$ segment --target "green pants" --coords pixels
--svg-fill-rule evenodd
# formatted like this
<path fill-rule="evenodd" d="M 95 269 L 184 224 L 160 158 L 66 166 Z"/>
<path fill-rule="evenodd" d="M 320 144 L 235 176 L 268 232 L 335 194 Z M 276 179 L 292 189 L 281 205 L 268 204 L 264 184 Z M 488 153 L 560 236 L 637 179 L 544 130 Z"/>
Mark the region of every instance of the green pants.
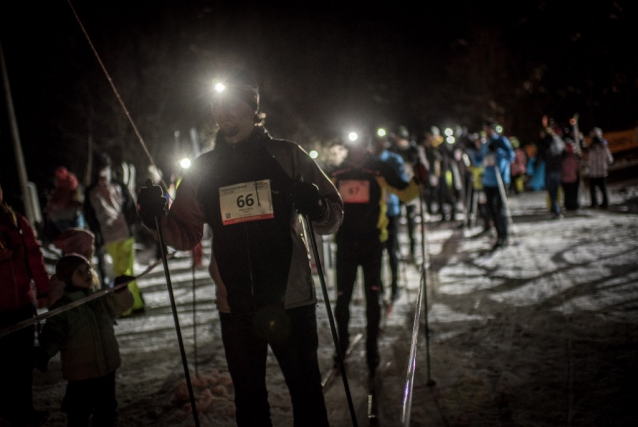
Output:
<path fill-rule="evenodd" d="M 130 238 L 126 240 L 108 243 L 104 245 L 106 252 L 111 256 L 113 263 L 113 271 L 116 277 L 122 275 L 134 276 L 134 238 Z M 134 298 L 134 303 L 132 308 L 123 314 L 123 316 L 130 314 L 133 310 L 137 310 L 144 307 L 144 302 L 140 291 L 135 280 L 128 284 L 128 288 Z"/>

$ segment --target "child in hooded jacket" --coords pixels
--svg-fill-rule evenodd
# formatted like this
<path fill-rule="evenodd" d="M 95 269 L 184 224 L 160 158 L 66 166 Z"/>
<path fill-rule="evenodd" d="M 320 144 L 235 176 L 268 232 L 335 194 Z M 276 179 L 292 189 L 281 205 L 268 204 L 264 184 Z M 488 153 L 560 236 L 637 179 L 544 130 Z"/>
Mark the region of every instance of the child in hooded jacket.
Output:
<path fill-rule="evenodd" d="M 114 331 L 114 320 L 133 305 L 133 297 L 126 286 L 119 290 L 70 309 L 48 319 L 40 335 L 40 347 L 36 350 L 35 366 L 44 373 L 49 359 L 60 351 L 63 376 L 68 382 L 61 409 L 67 413 L 68 427 L 88 426 L 92 415 L 92 427 L 113 426 L 117 418 L 117 402 L 115 396 L 115 372 L 121 363 L 119 348 Z M 79 254 L 70 254 L 61 258 L 56 265 L 56 277 L 66 284 L 64 295 L 51 307 L 51 310 L 79 300 L 92 294 L 97 287 L 97 279 L 88 260 Z"/>

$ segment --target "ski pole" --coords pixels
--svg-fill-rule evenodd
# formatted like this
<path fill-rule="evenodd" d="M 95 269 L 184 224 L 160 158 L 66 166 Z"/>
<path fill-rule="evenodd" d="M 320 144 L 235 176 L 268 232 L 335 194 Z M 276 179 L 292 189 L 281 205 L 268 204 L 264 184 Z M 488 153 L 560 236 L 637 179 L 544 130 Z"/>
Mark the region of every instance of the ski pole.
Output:
<path fill-rule="evenodd" d="M 330 304 L 326 283 L 313 228 L 312 223 L 306 215 L 303 216 L 307 226 L 317 270 L 319 276 L 331 330 L 333 340 L 337 354 L 338 362 L 343 382 L 353 426 L 357 427 L 358 426 L 347 378 L 345 368 L 343 357 L 340 346 L 333 315 Z"/>
<path fill-rule="evenodd" d="M 423 289 L 425 324 L 424 330 L 426 342 L 426 356 L 427 378 L 427 385 L 432 386 L 437 383 L 431 379 L 430 344 L 429 335 L 428 308 L 427 285 L 427 269 L 426 265 L 427 260 L 426 251 L 426 237 L 424 216 L 423 207 L 423 193 L 422 189 L 419 189 L 419 211 L 421 222 L 421 243 L 422 255 L 421 278 L 423 282 Z"/>
<path fill-rule="evenodd" d="M 170 275 L 166 253 L 166 247 L 164 241 L 163 233 L 160 226 L 159 215 L 155 217 L 155 223 L 158 234 L 160 249 L 167 285 L 172 311 L 177 335 L 182 362 L 192 410 L 195 426 L 199 427 L 199 420 L 190 377 L 188 365 L 184 348 L 174 295 Z M 152 186 L 153 184 L 149 179 L 147 182 L 147 186 Z"/>
<path fill-rule="evenodd" d="M 198 356 L 197 349 L 198 351 L 197 342 L 197 332 L 196 309 L 196 290 L 195 263 L 193 259 L 192 270 L 192 288 L 193 310 L 193 332 L 194 354 L 194 359 L 195 373 L 196 377 L 199 377 L 198 368 Z"/>

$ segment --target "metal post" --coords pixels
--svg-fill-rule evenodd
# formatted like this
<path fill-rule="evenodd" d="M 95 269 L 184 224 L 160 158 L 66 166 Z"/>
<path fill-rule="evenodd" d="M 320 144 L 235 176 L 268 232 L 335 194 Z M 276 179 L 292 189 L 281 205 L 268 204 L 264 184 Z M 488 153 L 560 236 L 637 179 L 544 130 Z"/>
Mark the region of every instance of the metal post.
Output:
<path fill-rule="evenodd" d="M 321 261 L 319 255 L 312 223 L 308 217 L 304 215 L 305 220 L 310 238 L 312 248 L 317 270 L 320 280 L 332 335 L 337 355 L 338 362 L 342 378 L 353 425 L 356 427 L 358 426 L 347 378 L 343 357 L 341 350 L 331 307 L 324 274 Z"/>
<path fill-rule="evenodd" d="M 174 295 L 170 275 L 166 253 L 166 247 L 164 243 L 163 233 L 160 226 L 159 216 L 155 216 L 155 223 L 158 234 L 160 248 L 164 269 L 167 285 L 172 311 L 178 340 L 181 357 L 191 405 L 195 426 L 199 427 L 199 420 L 191 382 L 188 365 L 184 348 Z M 147 181 L 147 185 L 153 185 L 152 182 Z"/>
<path fill-rule="evenodd" d="M 3 85 L 5 90 L 5 99 L 8 114 L 16 161 L 18 176 L 20 183 L 25 215 L 32 226 L 35 222 L 35 217 L 32 206 L 30 202 L 27 173 L 16 119 L 7 70 L 1 42 L 0 44 L 0 65 L 2 72 Z"/>
<path fill-rule="evenodd" d="M 431 379 L 431 374 L 430 345 L 429 334 L 429 324 L 428 317 L 429 310 L 428 306 L 427 285 L 427 266 L 426 237 L 424 216 L 423 207 L 423 193 L 422 189 L 419 189 L 419 212 L 421 220 L 421 240 L 422 256 L 421 279 L 423 282 L 423 298 L 425 321 L 424 329 L 426 342 L 426 355 L 427 377 L 427 385 L 432 386 L 437 383 Z"/>

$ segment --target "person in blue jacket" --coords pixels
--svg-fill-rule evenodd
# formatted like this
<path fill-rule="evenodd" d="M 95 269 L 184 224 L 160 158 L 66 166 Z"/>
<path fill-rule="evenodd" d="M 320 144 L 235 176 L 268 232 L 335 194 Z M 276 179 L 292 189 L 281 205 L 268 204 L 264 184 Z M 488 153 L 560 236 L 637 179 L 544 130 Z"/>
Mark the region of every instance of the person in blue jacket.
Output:
<path fill-rule="evenodd" d="M 487 207 L 497 232 L 497 240 L 492 249 L 493 251 L 508 246 L 508 221 L 506 213 L 506 201 L 502 198 L 499 186 L 497 172 L 502 179 L 502 183 L 506 188 L 510 182 L 510 163 L 515 159 L 515 153 L 509 140 L 497 131 L 498 124 L 494 121 L 489 120 L 484 123 L 483 129 L 487 137 L 484 143 L 479 142 L 477 147 L 478 151 L 475 157 L 476 161 L 482 163 L 484 170 L 482 181 L 487 200 Z"/>
<path fill-rule="evenodd" d="M 398 227 L 401 210 L 399 197 L 395 193 L 386 192 L 386 204 L 387 208 L 386 215 L 388 219 L 387 232 L 388 230 L 388 239 L 385 241 L 384 246 L 388 253 L 388 259 L 391 272 L 391 301 L 394 302 L 399 298 L 398 279 L 398 256 L 400 252 L 398 240 Z M 389 144 L 387 138 L 378 136 L 372 139 L 372 147 L 373 153 L 377 159 L 389 165 L 403 181 L 409 182 L 405 170 L 403 157 L 396 153 L 392 152 L 387 149 Z"/>

